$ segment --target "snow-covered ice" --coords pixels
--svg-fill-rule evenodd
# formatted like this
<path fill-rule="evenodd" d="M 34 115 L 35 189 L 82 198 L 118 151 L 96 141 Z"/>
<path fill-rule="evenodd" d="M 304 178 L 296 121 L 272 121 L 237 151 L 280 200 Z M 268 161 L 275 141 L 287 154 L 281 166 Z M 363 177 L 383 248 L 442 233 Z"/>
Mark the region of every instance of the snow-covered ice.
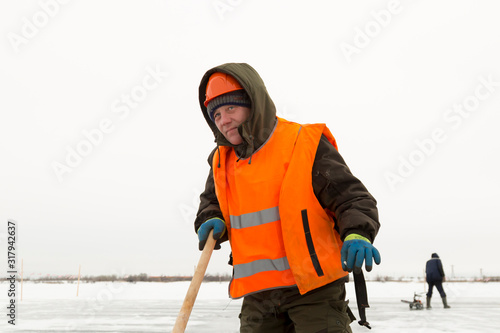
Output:
<path fill-rule="evenodd" d="M 23 285 L 23 299 L 17 310 L 16 326 L 8 325 L 5 308 L 0 328 L 0 332 L 170 332 L 174 323 L 190 282 L 158 283 L 80 283 L 78 297 L 76 297 L 77 283 L 57 283 L 53 284 L 28 282 Z M 500 283 L 457 282 L 444 284 L 451 309 L 443 309 L 437 290 L 432 300 L 433 310 L 411 310 L 401 299 L 411 299 L 414 292 L 423 293 L 425 287 L 422 282 L 367 282 L 371 308 L 367 309 L 367 318 L 372 326 L 371 332 L 424 332 L 497 332 L 500 326 Z M 227 295 L 227 282 L 202 283 L 186 332 L 238 332 L 238 316 L 242 300 L 230 300 Z M 353 283 L 348 283 L 347 290 L 350 306 L 356 316 L 357 312 Z M 370 332 L 370 331 L 354 322 L 351 326 L 354 332 Z M 6 293 L 2 293 L 2 304 L 7 304 Z M 7 283 L 1 283 L 0 288 L 7 290 Z"/>

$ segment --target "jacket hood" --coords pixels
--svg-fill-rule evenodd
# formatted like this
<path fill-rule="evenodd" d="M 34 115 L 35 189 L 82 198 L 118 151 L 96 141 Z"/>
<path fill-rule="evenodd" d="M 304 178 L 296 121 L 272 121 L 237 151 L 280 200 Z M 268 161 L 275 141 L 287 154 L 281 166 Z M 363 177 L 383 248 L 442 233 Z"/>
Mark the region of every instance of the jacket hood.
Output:
<path fill-rule="evenodd" d="M 433 253 L 431 257 L 434 258 L 439 258 L 439 257 L 437 253 Z"/>
<path fill-rule="evenodd" d="M 270 136 L 274 128 L 276 121 L 276 109 L 274 104 L 269 95 L 262 79 L 255 69 L 245 63 L 227 63 L 208 70 L 202 78 L 199 88 L 199 100 L 202 113 L 209 126 L 214 134 L 217 145 L 234 147 L 241 158 L 249 158 Z M 236 79 L 245 90 L 249 96 L 252 104 L 249 118 L 244 123 L 239 126 L 238 130 L 243 139 L 242 144 L 235 146 L 229 142 L 218 129 L 207 113 L 207 109 L 204 104 L 207 84 L 210 77 L 214 72 L 219 72 L 231 75 Z"/>

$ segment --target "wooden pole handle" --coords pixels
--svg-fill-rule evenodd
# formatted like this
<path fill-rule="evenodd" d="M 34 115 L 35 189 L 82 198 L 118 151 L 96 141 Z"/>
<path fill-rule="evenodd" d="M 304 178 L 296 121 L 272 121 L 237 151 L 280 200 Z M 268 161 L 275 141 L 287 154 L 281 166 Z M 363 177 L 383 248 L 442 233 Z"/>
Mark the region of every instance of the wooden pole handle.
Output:
<path fill-rule="evenodd" d="M 213 237 L 213 228 L 209 234 L 204 248 L 201 255 L 193 277 L 181 308 L 172 331 L 172 333 L 184 333 L 190 314 L 195 302 L 200 286 L 202 282 L 212 253 L 216 243 L 216 241 Z"/>

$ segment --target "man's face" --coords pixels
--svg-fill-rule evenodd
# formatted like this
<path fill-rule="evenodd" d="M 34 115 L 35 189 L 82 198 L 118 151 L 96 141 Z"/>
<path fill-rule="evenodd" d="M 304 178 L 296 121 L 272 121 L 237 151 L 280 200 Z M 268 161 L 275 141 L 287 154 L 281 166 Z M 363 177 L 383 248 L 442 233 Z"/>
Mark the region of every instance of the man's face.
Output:
<path fill-rule="evenodd" d="M 238 131 L 238 126 L 242 124 L 250 115 L 250 108 L 242 106 L 232 105 L 225 105 L 218 108 L 214 111 L 214 120 L 216 125 L 219 130 L 230 143 L 234 145 L 237 145 L 243 142 L 243 140 Z"/>

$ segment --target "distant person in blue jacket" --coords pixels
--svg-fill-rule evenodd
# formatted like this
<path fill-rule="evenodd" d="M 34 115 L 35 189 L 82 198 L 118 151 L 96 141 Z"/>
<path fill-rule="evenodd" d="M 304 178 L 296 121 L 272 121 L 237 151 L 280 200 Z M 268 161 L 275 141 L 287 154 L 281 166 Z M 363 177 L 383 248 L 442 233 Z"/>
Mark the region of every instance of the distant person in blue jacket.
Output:
<path fill-rule="evenodd" d="M 445 279 L 445 274 L 443 270 L 442 263 L 437 253 L 433 253 L 430 260 L 427 261 L 426 266 L 426 281 L 429 286 L 427 294 L 426 303 L 426 308 L 431 309 L 430 301 L 432 296 L 433 288 L 435 285 L 439 292 L 442 299 L 443 304 L 444 308 L 451 308 L 447 303 L 446 294 L 443 288 L 442 283 Z"/>

